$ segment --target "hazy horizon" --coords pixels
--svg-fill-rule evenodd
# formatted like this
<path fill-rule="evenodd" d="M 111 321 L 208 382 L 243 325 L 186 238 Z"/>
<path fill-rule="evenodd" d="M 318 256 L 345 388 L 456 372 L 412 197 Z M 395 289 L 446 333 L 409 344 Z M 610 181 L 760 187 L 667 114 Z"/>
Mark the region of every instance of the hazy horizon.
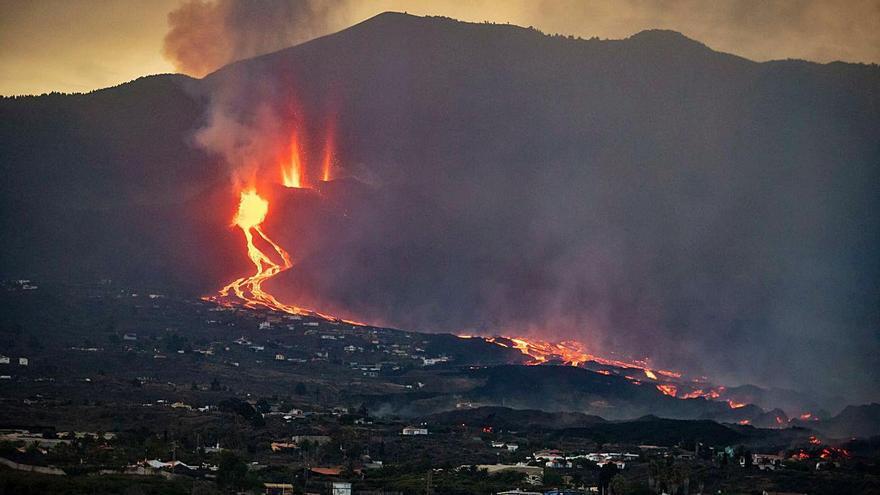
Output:
<path fill-rule="evenodd" d="M 198 77 L 232 61 L 266 53 L 335 32 L 388 10 L 420 15 L 442 15 L 469 22 L 486 21 L 536 27 L 546 33 L 620 40 L 647 29 L 673 29 L 714 49 L 758 61 L 793 58 L 822 63 L 837 61 L 860 63 L 880 63 L 880 2 L 869 0 L 840 4 L 832 1 L 782 2 L 731 1 L 708 4 L 691 0 L 652 2 L 595 0 L 587 2 L 560 1 L 508 2 L 499 7 L 491 2 L 407 2 L 399 0 L 296 2 L 282 0 L 261 3 L 259 16 L 250 5 L 230 0 L 199 2 L 172 0 L 125 2 L 105 1 L 96 9 L 87 0 L 32 2 L 4 1 L 0 5 L 0 94 L 9 96 L 53 92 L 85 92 L 117 85 L 140 77 L 160 73 L 179 72 Z"/>

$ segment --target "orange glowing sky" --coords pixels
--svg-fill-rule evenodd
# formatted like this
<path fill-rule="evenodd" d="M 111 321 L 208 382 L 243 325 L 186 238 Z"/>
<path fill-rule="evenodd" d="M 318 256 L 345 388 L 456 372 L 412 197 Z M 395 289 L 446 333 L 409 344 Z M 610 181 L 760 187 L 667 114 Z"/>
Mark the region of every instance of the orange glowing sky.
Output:
<path fill-rule="evenodd" d="M 709 2 L 702 0 L 652 1 L 636 0 L 479 0 L 467 2 L 452 0 L 322 0 L 321 7 L 329 12 L 319 25 L 287 38 L 294 42 L 341 29 L 389 9 L 420 15 L 443 15 L 469 21 L 490 21 L 537 27 L 545 32 L 618 39 L 648 28 L 675 29 L 716 49 L 756 60 L 799 58 L 822 62 L 837 60 L 873 63 L 880 62 L 880 0 L 803 0 L 799 1 L 721 0 Z M 0 94 L 37 94 L 50 91 L 79 92 L 115 85 L 143 75 L 175 71 L 175 66 L 162 55 L 163 40 L 168 30 L 168 14 L 180 6 L 181 0 L 0 0 Z"/>

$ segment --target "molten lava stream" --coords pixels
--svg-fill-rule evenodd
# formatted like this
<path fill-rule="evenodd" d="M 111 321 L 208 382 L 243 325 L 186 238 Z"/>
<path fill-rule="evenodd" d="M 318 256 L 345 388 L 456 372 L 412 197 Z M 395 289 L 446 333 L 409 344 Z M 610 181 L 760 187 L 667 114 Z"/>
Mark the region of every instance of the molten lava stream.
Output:
<path fill-rule="evenodd" d="M 293 263 L 290 254 L 267 235 L 260 226 L 268 213 L 268 202 L 253 190 L 242 191 L 238 210 L 232 222 L 243 231 L 246 241 L 247 253 L 256 270 L 253 275 L 236 279 L 221 289 L 217 296 L 207 298 L 222 305 L 230 305 L 230 298 L 235 297 L 243 302 L 244 306 L 251 308 L 261 307 L 298 315 L 312 315 L 335 321 L 340 320 L 334 317 L 282 303 L 275 296 L 263 289 L 263 283 L 292 267 Z M 272 249 L 264 251 L 256 244 L 259 239 Z M 280 263 L 272 259 L 271 250 L 280 259 Z"/>
<path fill-rule="evenodd" d="M 281 304 L 275 297 L 263 290 L 262 283 L 293 266 L 290 255 L 264 233 L 260 225 L 264 220 L 268 211 L 268 201 L 259 196 L 256 191 L 242 191 L 238 210 L 232 222 L 242 230 L 245 237 L 248 256 L 256 268 L 256 272 L 250 276 L 237 279 L 225 286 L 219 293 L 220 298 L 229 298 L 233 294 L 244 302 L 245 306 L 253 308 L 260 306 L 297 314 L 305 313 L 299 308 Z M 281 263 L 276 262 L 265 252 L 257 246 L 254 234 L 270 245 L 280 259 Z"/>

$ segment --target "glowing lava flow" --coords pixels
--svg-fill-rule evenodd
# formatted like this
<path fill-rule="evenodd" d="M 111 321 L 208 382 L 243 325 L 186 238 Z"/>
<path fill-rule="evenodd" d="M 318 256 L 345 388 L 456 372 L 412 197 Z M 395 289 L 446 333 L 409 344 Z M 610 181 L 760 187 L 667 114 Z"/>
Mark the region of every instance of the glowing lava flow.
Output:
<path fill-rule="evenodd" d="M 256 272 L 250 276 L 237 279 L 225 286 L 219 293 L 220 298 L 229 298 L 233 294 L 243 301 L 245 306 L 252 308 L 264 307 L 294 314 L 310 314 L 310 312 L 299 308 L 281 303 L 271 294 L 265 291 L 262 286 L 264 282 L 293 266 L 290 254 L 265 234 L 261 226 L 268 212 L 268 201 L 261 197 L 254 190 L 242 191 L 239 205 L 233 223 L 241 229 L 245 236 L 248 256 L 256 268 Z M 255 236 L 271 246 L 281 263 L 279 263 L 258 247 L 255 242 Z"/>
<path fill-rule="evenodd" d="M 639 369 L 643 371 L 645 376 L 653 380 L 658 380 L 657 374 L 672 378 L 680 378 L 682 374 L 674 371 L 650 369 L 644 361 L 629 362 L 604 358 L 588 353 L 586 348 L 582 343 L 575 341 L 549 342 L 519 337 L 484 337 L 486 341 L 505 347 L 511 347 L 530 357 L 532 361 L 526 364 L 541 364 L 552 360 L 556 360 L 572 366 L 578 366 L 589 361 L 608 366 Z M 470 337 L 463 334 L 461 337 Z"/>
<path fill-rule="evenodd" d="M 290 254 L 265 234 L 261 226 L 267 215 L 269 203 L 254 190 L 241 191 L 239 206 L 232 223 L 242 229 L 245 237 L 248 257 L 257 269 L 253 275 L 236 279 L 221 289 L 216 296 L 210 296 L 203 298 L 227 307 L 233 305 L 233 298 L 237 298 L 244 306 L 252 309 L 263 308 L 299 315 L 316 316 L 327 320 L 347 323 L 358 326 L 364 326 L 364 323 L 340 318 L 282 303 L 270 293 L 263 289 L 263 283 L 292 267 L 293 263 Z M 261 250 L 257 243 L 267 243 L 271 250 Z M 273 251 L 277 260 L 273 260 Z"/>
<path fill-rule="evenodd" d="M 676 397 L 677 391 L 677 386 L 672 384 L 659 384 L 655 386 L 659 391 L 668 396 Z"/>
<path fill-rule="evenodd" d="M 626 361 L 604 358 L 588 352 L 586 346 L 580 342 L 574 341 L 551 342 L 520 337 L 480 337 L 469 335 L 457 335 L 461 338 L 478 338 L 497 345 L 518 350 L 529 358 L 524 364 L 537 365 L 553 363 L 586 368 L 596 373 L 608 376 L 617 375 L 637 385 L 654 382 L 655 389 L 666 396 L 678 399 L 691 399 L 702 398 L 708 400 L 721 400 L 731 409 L 739 409 L 745 407 L 747 403 L 735 401 L 721 396 L 727 392 L 723 385 L 712 388 L 705 387 L 705 380 L 682 378 L 682 373 L 669 370 L 651 368 L 645 360 Z M 641 374 L 634 373 L 633 370 L 640 370 L 644 377 L 650 381 L 644 382 Z M 806 419 L 810 418 L 809 412 L 800 417 Z"/>

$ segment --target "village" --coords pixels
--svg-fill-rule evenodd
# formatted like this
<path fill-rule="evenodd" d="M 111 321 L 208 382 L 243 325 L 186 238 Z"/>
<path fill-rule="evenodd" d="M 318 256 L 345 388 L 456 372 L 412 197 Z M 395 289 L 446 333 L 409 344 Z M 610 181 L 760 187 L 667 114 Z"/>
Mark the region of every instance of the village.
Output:
<path fill-rule="evenodd" d="M 699 422 L 670 423 L 682 433 L 667 440 L 632 434 L 639 423 L 584 423 L 574 429 L 545 423 L 505 408 L 489 408 L 462 394 L 434 406 L 443 413 L 420 414 L 412 403 L 438 401 L 456 370 L 503 364 L 521 357 L 517 351 L 475 340 L 364 326 L 304 316 L 222 306 L 196 299 L 117 287 L 109 282 L 80 287 L 51 287 L 29 281 L 6 284 L 6 300 L 15 302 L 4 313 L 0 367 L 0 481 L 7 487 L 25 486 L 37 477 L 48 486 L 62 478 L 82 480 L 84 491 L 134 480 L 155 485 L 156 493 L 189 493 L 197 486 L 206 493 L 233 491 L 273 494 L 308 493 L 342 495 L 433 493 L 542 494 L 639 493 L 635 486 L 649 486 L 652 494 L 688 486 L 691 494 L 736 485 L 747 478 L 772 488 L 774 477 L 796 475 L 814 479 L 854 476 L 860 453 L 827 444 L 806 432 L 785 433 L 785 444 L 733 435 L 724 427 L 709 431 Z M 61 291 L 71 306 L 50 305 Z"/>

